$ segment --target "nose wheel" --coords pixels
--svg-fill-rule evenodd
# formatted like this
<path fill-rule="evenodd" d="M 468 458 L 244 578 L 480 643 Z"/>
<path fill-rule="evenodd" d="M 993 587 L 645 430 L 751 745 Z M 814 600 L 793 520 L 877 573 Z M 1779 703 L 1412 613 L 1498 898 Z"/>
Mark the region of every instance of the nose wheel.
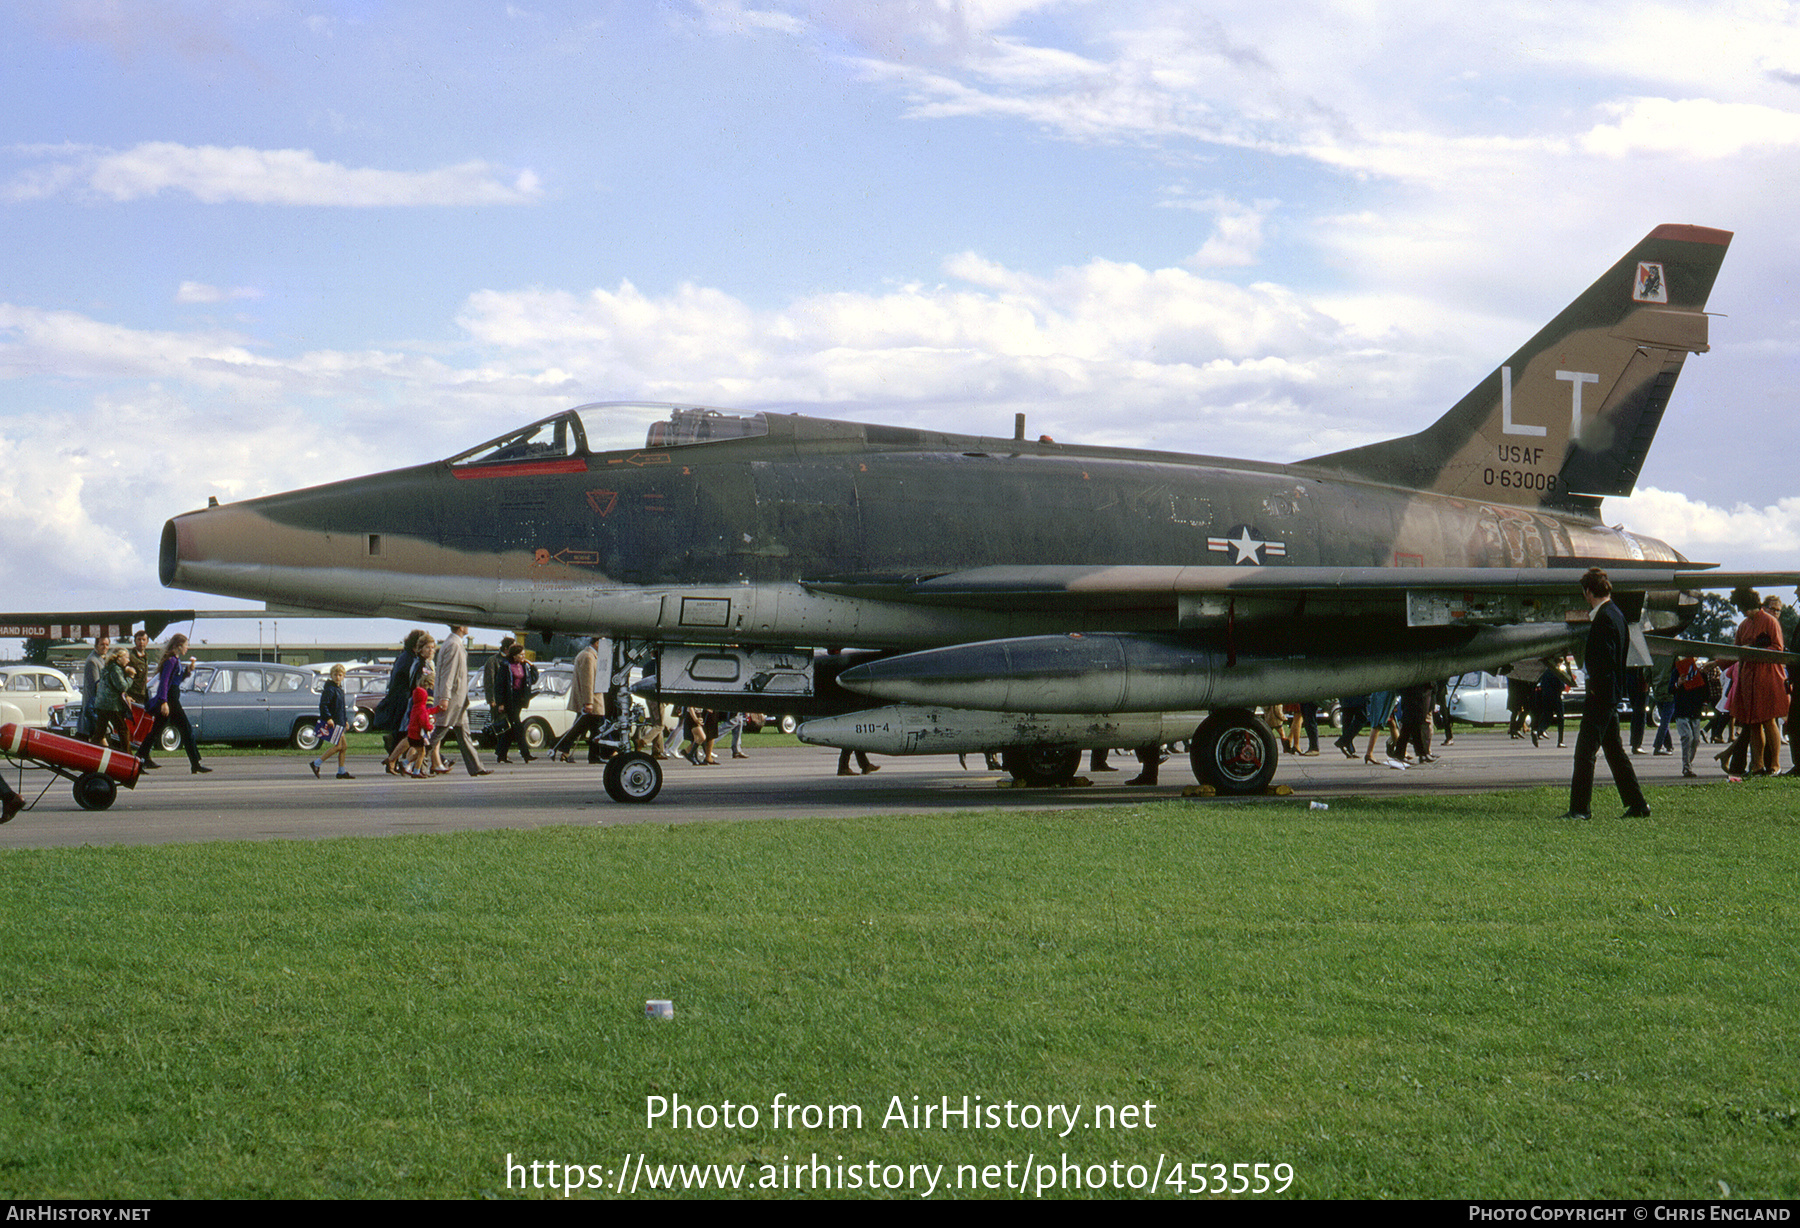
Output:
<path fill-rule="evenodd" d="M 656 797 L 662 787 L 663 773 L 659 763 L 650 755 L 634 751 L 616 755 L 607 762 L 602 776 L 606 792 L 614 801 L 622 803 L 648 803 Z"/>

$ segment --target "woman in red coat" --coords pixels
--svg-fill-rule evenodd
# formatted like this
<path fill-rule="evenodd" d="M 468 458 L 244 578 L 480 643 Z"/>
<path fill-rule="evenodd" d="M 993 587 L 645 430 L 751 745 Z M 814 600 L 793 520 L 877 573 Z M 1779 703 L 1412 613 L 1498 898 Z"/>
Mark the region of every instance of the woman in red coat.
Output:
<path fill-rule="evenodd" d="M 1749 734 L 1748 772 L 1752 775 L 1769 775 L 1779 770 L 1780 739 L 1779 722 L 1788 710 L 1785 669 L 1779 663 L 1739 662 L 1731 703 L 1733 716 Z M 1733 594 L 1734 604 L 1747 615 L 1735 634 L 1736 645 L 1785 651 L 1780 622 L 1763 607 L 1757 593 L 1744 587 Z"/>

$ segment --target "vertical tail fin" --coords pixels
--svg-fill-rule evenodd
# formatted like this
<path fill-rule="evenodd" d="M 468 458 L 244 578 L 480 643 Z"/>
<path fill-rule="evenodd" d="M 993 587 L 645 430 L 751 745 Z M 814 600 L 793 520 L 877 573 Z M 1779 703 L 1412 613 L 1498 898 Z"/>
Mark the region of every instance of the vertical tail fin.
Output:
<path fill-rule="evenodd" d="M 1482 501 L 1527 506 L 1592 507 L 1592 497 L 1631 493 L 1687 354 L 1708 350 L 1706 302 L 1732 236 L 1731 232 L 1688 225 L 1662 225 L 1655 230 L 1433 425 L 1415 435 L 1315 458 L 1304 463 L 1338 470 L 1359 478 Z"/>

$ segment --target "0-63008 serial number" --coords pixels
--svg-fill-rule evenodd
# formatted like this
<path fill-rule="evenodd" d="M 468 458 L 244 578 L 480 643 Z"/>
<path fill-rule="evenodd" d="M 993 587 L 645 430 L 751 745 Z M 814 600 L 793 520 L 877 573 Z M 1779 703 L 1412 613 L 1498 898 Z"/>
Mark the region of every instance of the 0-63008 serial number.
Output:
<path fill-rule="evenodd" d="M 1530 490 L 1551 491 L 1556 489 L 1557 480 L 1555 475 L 1512 469 L 1497 469 L 1489 468 L 1484 470 L 1484 483 L 1491 486 L 1497 485 L 1506 488 Z"/>

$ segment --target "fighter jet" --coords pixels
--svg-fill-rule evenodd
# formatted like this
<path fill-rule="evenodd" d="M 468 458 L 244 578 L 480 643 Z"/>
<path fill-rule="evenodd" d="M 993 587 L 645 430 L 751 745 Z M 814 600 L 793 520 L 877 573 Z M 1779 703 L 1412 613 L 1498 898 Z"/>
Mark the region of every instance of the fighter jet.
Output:
<path fill-rule="evenodd" d="M 1392 688 L 1575 649 L 1587 634 L 1578 578 L 1590 564 L 1606 566 L 1642 654 L 1645 631 L 1678 631 L 1694 611 L 1693 590 L 1736 583 L 1661 542 L 1604 525 L 1600 498 L 1631 492 L 1687 355 L 1708 350 L 1706 303 L 1732 235 L 1693 225 L 1660 225 L 1424 432 L 1290 464 L 945 433 L 782 414 L 657 405 L 641 441 L 616 442 L 621 424 L 645 424 L 644 406 L 598 403 L 558 413 L 438 462 L 177 515 L 162 531 L 159 575 L 166 586 L 266 601 L 270 607 L 611 636 L 672 701 L 811 714 L 803 737 L 889 753 L 1005 749 L 1018 774 L 1040 782 L 1073 776 L 1082 747 L 1189 739 L 1196 777 L 1227 793 L 1264 790 L 1277 770 L 1277 744 L 1256 706 Z M 662 785 L 655 761 L 622 753 L 608 766 L 607 790 L 622 801 L 649 800 Z"/>

